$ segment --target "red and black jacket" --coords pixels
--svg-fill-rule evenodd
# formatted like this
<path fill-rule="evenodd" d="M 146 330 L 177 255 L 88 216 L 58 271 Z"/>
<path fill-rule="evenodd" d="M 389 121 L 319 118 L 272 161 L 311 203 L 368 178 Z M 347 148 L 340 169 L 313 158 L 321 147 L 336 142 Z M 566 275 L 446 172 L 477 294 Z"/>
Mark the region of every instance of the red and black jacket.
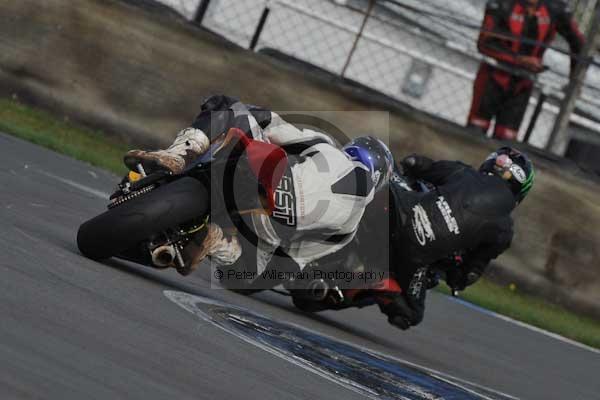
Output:
<path fill-rule="evenodd" d="M 571 53 L 571 72 L 573 72 L 577 61 L 577 55 L 581 52 L 585 40 L 573 18 L 572 11 L 563 0 L 539 0 L 534 17 L 529 17 L 527 12 L 526 1 L 522 0 L 490 0 L 487 4 L 483 23 L 478 42 L 478 48 L 481 53 L 491 57 L 503 63 L 519 67 L 519 56 L 529 56 L 536 57 L 541 61 L 548 46 L 553 40 L 557 33 L 564 37 L 569 45 Z M 509 79 L 510 75 L 506 74 L 505 78 L 499 80 Z"/>

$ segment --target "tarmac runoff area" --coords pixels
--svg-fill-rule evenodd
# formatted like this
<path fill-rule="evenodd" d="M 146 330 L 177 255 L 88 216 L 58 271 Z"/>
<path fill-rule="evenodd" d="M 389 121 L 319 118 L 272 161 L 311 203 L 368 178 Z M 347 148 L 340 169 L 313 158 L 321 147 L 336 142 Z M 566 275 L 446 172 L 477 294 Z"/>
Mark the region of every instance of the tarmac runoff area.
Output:
<path fill-rule="evenodd" d="M 78 225 L 104 210 L 110 192 L 120 177 L 0 133 L 0 273 L 0 308 L 3 321 L 0 327 L 0 392 L 3 398 L 69 398 L 211 399 L 224 398 L 303 399 L 310 398 L 345 399 L 594 399 L 600 392 L 600 352 L 436 293 L 430 293 L 425 322 L 406 333 L 391 327 L 375 307 L 307 315 L 295 309 L 287 298 L 268 291 L 248 298 L 226 290 L 210 289 L 209 271 L 201 270 L 186 279 L 171 271 L 158 271 L 114 259 L 100 263 L 81 257 L 74 242 Z"/>

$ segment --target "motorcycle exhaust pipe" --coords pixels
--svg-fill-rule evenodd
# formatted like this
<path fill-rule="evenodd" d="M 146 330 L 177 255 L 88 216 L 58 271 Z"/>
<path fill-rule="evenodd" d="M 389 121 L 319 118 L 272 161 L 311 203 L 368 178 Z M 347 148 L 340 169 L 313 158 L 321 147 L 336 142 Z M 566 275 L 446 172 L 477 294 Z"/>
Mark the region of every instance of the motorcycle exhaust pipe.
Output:
<path fill-rule="evenodd" d="M 312 300 L 318 301 L 322 301 L 326 299 L 330 288 L 329 284 L 322 279 L 316 279 L 312 281 L 307 285 L 308 294 Z"/>
<path fill-rule="evenodd" d="M 158 247 L 152 251 L 151 255 L 152 257 L 152 262 L 155 267 L 160 268 L 166 268 L 173 264 L 177 256 L 175 248 L 171 245 L 164 245 Z"/>

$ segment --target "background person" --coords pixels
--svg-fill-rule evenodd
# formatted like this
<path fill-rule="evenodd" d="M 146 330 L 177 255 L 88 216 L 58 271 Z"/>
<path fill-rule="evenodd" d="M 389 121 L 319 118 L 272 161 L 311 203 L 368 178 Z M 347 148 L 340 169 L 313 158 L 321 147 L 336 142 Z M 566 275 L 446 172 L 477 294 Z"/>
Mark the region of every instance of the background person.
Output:
<path fill-rule="evenodd" d="M 494 138 L 505 140 L 516 140 L 534 85 L 531 75 L 541 73 L 544 68 L 542 62 L 544 52 L 557 33 L 565 38 L 573 55 L 571 59 L 571 75 L 576 67 L 576 57 L 581 51 L 585 40 L 572 16 L 572 11 L 564 0 L 490 0 L 487 4 L 478 44 L 478 51 L 513 69 L 521 69 L 528 74 L 512 73 L 482 62 L 475 80 L 472 103 L 468 119 L 468 126 L 478 129 L 483 134 L 487 133 L 493 119 L 495 119 Z"/>

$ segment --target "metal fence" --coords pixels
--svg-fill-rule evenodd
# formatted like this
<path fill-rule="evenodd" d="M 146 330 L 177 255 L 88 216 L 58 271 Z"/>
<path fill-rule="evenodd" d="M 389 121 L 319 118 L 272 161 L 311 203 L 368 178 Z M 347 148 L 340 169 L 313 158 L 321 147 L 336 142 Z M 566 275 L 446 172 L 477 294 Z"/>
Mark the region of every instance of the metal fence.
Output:
<path fill-rule="evenodd" d="M 496 64 L 494 60 L 481 55 L 477 49 L 477 39 L 480 32 L 486 0 L 208 0 L 159 0 L 167 3 L 188 18 L 240 45 L 258 51 L 271 48 L 367 86 L 425 112 L 461 125 L 466 125 L 473 94 L 473 82 L 481 62 Z M 567 111 L 568 135 L 583 136 L 592 141 L 600 141 L 600 68 L 592 61 L 581 91 L 572 86 L 564 95 L 570 83 L 568 46 L 558 37 L 547 51 L 544 60 L 546 71 L 535 77 L 535 87 L 517 138 L 538 147 L 550 149 L 552 144 L 562 133 L 554 131 L 562 110 Z M 570 0 L 575 18 L 584 32 L 593 34 L 597 21 L 598 0 Z M 556 153 L 564 154 L 564 149 L 555 149 Z"/>

